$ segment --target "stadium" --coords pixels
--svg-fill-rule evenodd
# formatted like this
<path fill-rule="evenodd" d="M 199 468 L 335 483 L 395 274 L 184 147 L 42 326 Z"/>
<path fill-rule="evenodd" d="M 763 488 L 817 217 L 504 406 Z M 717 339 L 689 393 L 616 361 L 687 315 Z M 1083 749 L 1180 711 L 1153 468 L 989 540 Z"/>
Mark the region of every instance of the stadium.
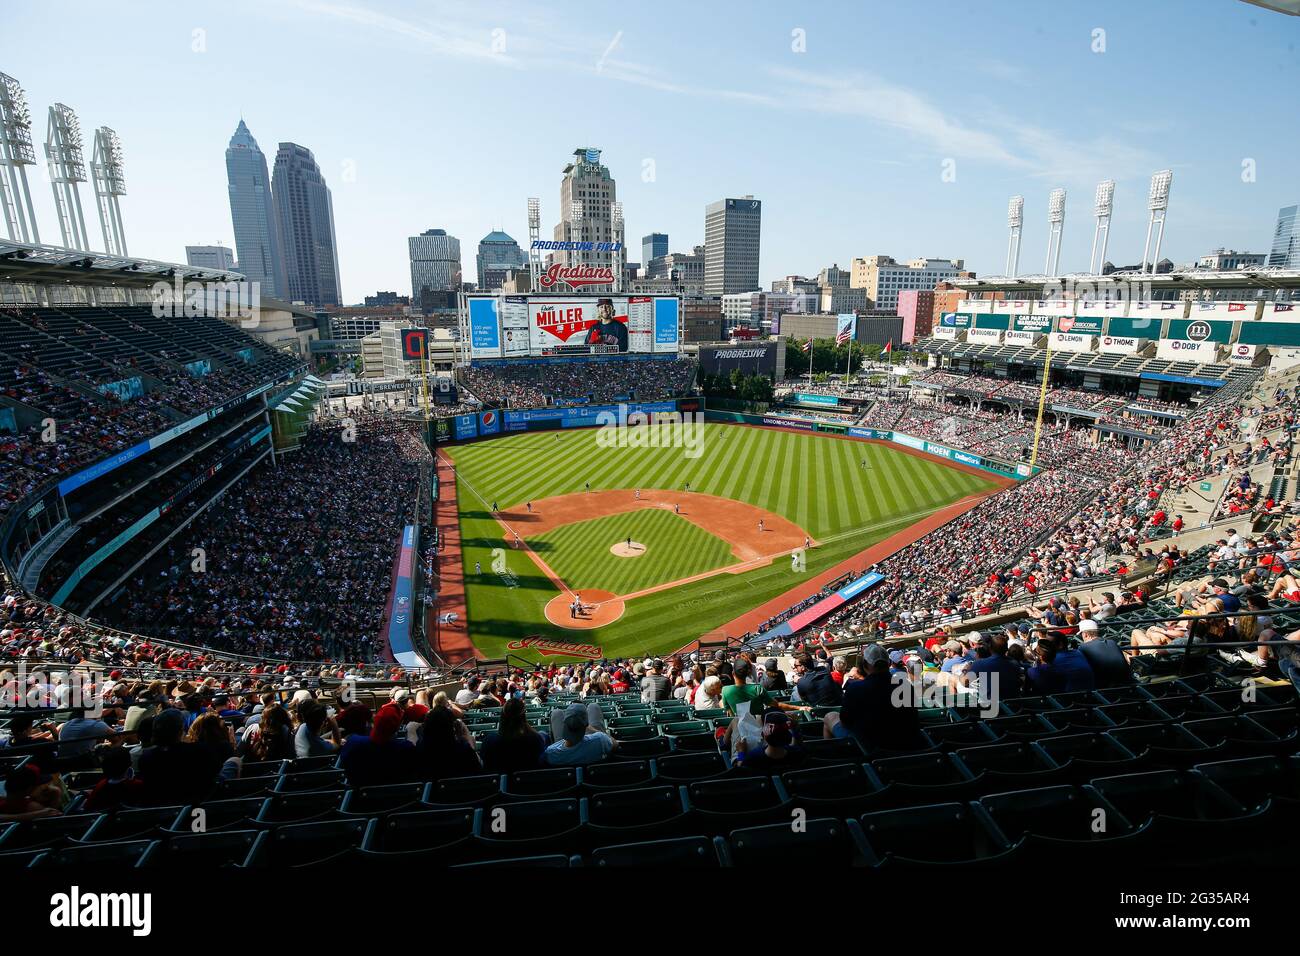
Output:
<path fill-rule="evenodd" d="M 995 865 L 1015 874 L 1170 867 L 1196 875 L 1289 865 L 1300 846 L 1294 823 L 1300 789 L 1300 462 L 1294 451 L 1300 378 L 1300 269 L 1147 270 L 1021 276 L 1010 252 L 1006 276 L 959 277 L 931 327 L 855 367 L 848 313 L 834 338 L 687 341 L 682 295 L 628 290 L 619 271 L 581 260 L 546 264 L 541 252 L 619 252 L 621 220 L 610 247 L 536 238 L 522 269 L 531 291 L 459 292 L 451 336 L 417 320 L 385 331 L 407 374 L 382 403 L 361 379 L 330 375 L 305 341 L 316 320 L 300 303 L 247 296 L 247 273 L 127 256 L 118 211 L 101 202 L 107 252 L 88 251 L 83 222 L 57 246 L 23 235 L 17 152 L 4 153 L 9 239 L 0 238 L 0 771 L 0 870 L 90 874 L 271 871 L 304 866 L 335 874 L 515 869 L 780 867 L 804 878 L 855 867 L 881 882 Z M 17 85 L 5 76 L 5 148 L 22 138 Z M 765 400 L 723 394 L 717 383 L 762 379 Z M 816 348 L 833 355 L 839 375 L 815 377 Z"/>

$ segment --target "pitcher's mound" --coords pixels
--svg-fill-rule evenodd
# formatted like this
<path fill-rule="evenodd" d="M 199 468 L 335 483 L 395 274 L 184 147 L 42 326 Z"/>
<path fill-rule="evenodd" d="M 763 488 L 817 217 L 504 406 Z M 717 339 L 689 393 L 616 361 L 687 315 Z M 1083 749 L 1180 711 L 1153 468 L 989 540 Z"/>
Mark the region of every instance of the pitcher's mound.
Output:
<path fill-rule="evenodd" d="M 621 618 L 625 609 L 624 601 L 610 592 L 599 590 L 590 589 L 579 592 L 577 599 L 581 607 L 576 609 L 576 616 L 573 607 L 575 596 L 567 592 L 561 593 L 549 601 L 545 608 L 545 614 L 549 622 L 556 626 L 569 629 L 588 629 L 597 628 L 614 622 Z"/>
<path fill-rule="evenodd" d="M 616 556 L 626 558 L 633 558 L 643 556 L 646 552 L 646 546 L 639 542 L 632 541 L 629 547 L 628 541 L 621 541 L 611 547 L 610 552 Z"/>

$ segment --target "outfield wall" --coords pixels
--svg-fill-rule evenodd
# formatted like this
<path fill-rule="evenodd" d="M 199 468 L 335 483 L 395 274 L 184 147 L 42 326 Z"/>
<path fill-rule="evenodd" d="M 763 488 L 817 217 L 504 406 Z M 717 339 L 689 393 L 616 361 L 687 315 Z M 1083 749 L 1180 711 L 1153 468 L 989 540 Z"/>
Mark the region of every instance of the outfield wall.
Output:
<path fill-rule="evenodd" d="M 1042 470 L 1023 464 L 1019 465 L 935 443 L 899 432 L 819 422 L 806 419 L 788 418 L 777 415 L 753 415 L 707 409 L 706 421 L 768 426 L 840 435 L 858 439 L 891 443 L 1016 480 L 1023 480 Z"/>
<path fill-rule="evenodd" d="M 704 412 L 704 398 L 693 397 L 656 402 L 624 402 L 612 405 L 578 405 L 529 409 L 488 410 L 439 420 L 447 426 L 435 431 L 435 440 L 440 443 L 466 441 L 518 432 L 597 427 L 612 420 L 626 426 L 630 416 L 645 416 L 644 423 L 653 423 L 661 416 L 677 416 Z"/>

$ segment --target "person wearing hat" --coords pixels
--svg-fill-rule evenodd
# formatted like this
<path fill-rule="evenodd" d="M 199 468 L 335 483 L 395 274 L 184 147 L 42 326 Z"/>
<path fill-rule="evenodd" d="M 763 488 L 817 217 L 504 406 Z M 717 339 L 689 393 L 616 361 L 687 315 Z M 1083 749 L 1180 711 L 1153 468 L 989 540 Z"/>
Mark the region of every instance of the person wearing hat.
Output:
<path fill-rule="evenodd" d="M 641 681 L 642 701 L 646 703 L 653 703 L 672 699 L 673 695 L 672 683 L 664 673 L 664 665 L 662 660 L 658 659 L 646 660 L 647 675 Z"/>
<path fill-rule="evenodd" d="M 556 742 L 547 747 L 543 756 L 544 763 L 551 766 L 583 766 L 601 761 L 618 748 L 618 742 L 604 732 L 602 711 L 596 702 L 586 705 L 575 702 L 563 710 L 557 708 L 551 712 L 551 726 Z"/>
<path fill-rule="evenodd" d="M 741 770 L 769 775 L 804 766 L 808 759 L 806 751 L 797 744 L 795 728 L 787 715 L 779 710 L 764 714 L 761 737 L 761 746 L 736 752 L 732 760 Z"/>
<path fill-rule="evenodd" d="M 780 670 L 777 658 L 769 658 L 765 660 L 763 672 L 760 676 L 760 683 L 765 691 L 785 691 L 788 685 L 786 675 Z"/>
<path fill-rule="evenodd" d="M 888 653 L 881 644 L 873 643 L 864 649 L 857 667 L 865 676 L 860 680 L 845 681 L 841 711 L 828 714 L 824 719 L 824 735 L 827 739 L 854 738 L 869 752 L 880 749 L 903 751 L 915 749 L 923 744 L 918 709 L 905 701 L 896 700 Z"/>

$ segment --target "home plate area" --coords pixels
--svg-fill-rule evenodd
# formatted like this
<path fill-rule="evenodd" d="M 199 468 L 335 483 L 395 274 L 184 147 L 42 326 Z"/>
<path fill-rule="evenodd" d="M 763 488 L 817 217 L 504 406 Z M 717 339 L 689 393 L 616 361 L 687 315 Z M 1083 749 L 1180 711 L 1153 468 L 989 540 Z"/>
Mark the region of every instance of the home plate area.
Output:
<path fill-rule="evenodd" d="M 614 622 L 621 618 L 625 610 L 624 600 L 607 591 L 587 589 L 580 592 L 564 592 L 550 600 L 545 608 L 545 616 L 550 623 L 556 626 L 569 629 L 588 629 L 600 627 Z"/>

